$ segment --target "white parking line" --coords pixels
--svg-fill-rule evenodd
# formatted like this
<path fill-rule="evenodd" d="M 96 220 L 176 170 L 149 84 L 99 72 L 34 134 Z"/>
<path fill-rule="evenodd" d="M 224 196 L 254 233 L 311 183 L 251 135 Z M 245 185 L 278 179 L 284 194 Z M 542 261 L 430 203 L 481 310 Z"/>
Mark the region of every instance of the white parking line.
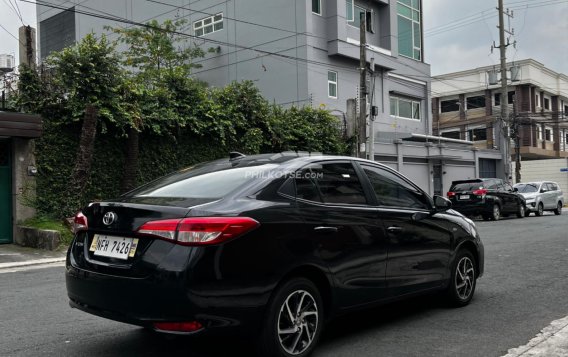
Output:
<path fill-rule="evenodd" d="M 526 357 L 534 356 L 545 357 L 564 357 L 568 356 L 568 316 L 561 319 L 553 321 L 550 325 L 545 328 L 525 345 L 508 350 L 508 354 L 502 357 L 517 357 L 521 356 Z"/>

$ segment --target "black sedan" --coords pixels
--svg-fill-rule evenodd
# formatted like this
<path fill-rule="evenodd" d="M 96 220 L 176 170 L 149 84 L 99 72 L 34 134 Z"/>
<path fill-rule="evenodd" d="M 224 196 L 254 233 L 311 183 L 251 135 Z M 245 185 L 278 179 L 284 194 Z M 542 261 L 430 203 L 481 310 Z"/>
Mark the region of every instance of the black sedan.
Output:
<path fill-rule="evenodd" d="M 483 274 L 484 250 L 474 223 L 452 209 L 448 199 L 437 196 L 433 200 L 409 180 L 388 167 L 369 161 L 345 157 L 278 154 L 247 156 L 233 152 L 230 158 L 194 166 L 158 179 L 116 199 L 90 204 L 74 217 L 76 234 L 68 252 L 66 266 L 66 283 L 71 306 L 92 314 L 170 334 L 242 333 L 256 337 L 260 356 L 306 356 L 312 351 L 327 320 L 346 311 L 388 302 L 424 293 L 441 291 L 451 304 L 464 307 L 473 298 L 477 278 Z"/>

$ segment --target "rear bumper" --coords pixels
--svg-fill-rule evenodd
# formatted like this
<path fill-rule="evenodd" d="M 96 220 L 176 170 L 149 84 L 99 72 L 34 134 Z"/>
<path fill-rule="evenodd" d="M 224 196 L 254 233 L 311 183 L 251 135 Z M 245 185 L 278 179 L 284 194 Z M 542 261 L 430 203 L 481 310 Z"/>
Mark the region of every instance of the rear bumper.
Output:
<path fill-rule="evenodd" d="M 465 215 L 479 215 L 488 214 L 492 213 L 493 207 L 493 203 L 483 202 L 463 204 L 459 204 L 453 201 L 452 202 L 452 209 L 453 209 Z"/>
<path fill-rule="evenodd" d="M 237 290 L 226 281 L 193 278 L 194 271 L 200 270 L 199 262 L 191 261 L 189 251 L 187 257 L 188 266 L 192 266 L 191 272 L 170 271 L 162 265 L 154 274 L 140 278 L 127 277 L 90 271 L 77 266 L 71 253 L 68 253 L 66 268 L 66 285 L 70 306 L 94 315 L 121 322 L 151 328 L 155 322 L 177 322 L 198 321 L 204 328 L 190 334 L 247 334 L 258 331 L 263 313 L 269 294 L 255 294 L 253 290 L 244 288 Z M 182 247 L 188 250 L 192 248 Z"/>

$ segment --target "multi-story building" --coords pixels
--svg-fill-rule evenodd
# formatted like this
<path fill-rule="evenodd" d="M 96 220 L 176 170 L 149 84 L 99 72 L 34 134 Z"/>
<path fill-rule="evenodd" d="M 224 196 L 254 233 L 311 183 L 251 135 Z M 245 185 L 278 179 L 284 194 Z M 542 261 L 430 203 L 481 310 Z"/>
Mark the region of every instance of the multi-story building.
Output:
<path fill-rule="evenodd" d="M 508 104 L 511 154 L 514 162 L 517 149 L 517 145 L 522 160 L 561 158 L 568 157 L 568 76 L 551 70 L 535 60 L 528 59 L 509 64 L 507 68 L 513 68 L 512 72 L 508 71 L 507 78 L 511 79 L 508 88 Z M 465 71 L 435 76 L 432 83 L 433 132 L 444 137 L 473 141 L 476 147 L 486 149 L 497 147 L 499 142 L 495 136 L 495 126 L 499 123 L 501 106 L 503 102 L 501 96 L 501 84 L 491 79 L 493 67 L 482 67 Z M 518 144 L 515 139 L 517 132 L 519 137 Z"/>
<path fill-rule="evenodd" d="M 486 153 L 471 150 L 471 143 L 442 138 L 434 141 L 441 145 L 434 150 L 433 144 L 427 142 L 432 131 L 430 103 L 430 66 L 424 62 L 422 0 L 249 0 L 245 1 L 227 0 L 172 0 L 150 1 L 116 0 L 111 2 L 100 0 L 67 1 L 62 5 L 60 1 L 50 0 L 37 5 L 40 58 L 77 41 L 88 33 L 109 33 L 105 26 L 131 26 L 151 20 L 184 19 L 188 22 L 181 30 L 189 39 L 188 43 L 216 50 L 195 61 L 203 67 L 194 70 L 194 75 L 212 86 L 223 86 L 233 81 L 252 80 L 270 102 L 283 105 L 308 105 L 326 109 L 343 119 L 348 117 L 347 100 L 359 97 L 360 69 L 360 18 L 365 17 L 366 57 L 369 65 L 373 64 L 374 70 L 368 79 L 368 98 L 374 114 L 375 159 L 392 166 L 412 177 L 424 189 L 434 192 L 432 173 L 450 171 L 450 164 L 442 171 L 441 163 L 445 157 L 459 164 L 465 162 L 468 169 L 467 174 L 455 173 L 456 177 L 475 176 L 478 157 Z M 457 145 L 461 148 L 447 155 L 447 145 Z M 489 152 L 493 160 L 499 157 Z"/>
<path fill-rule="evenodd" d="M 0 68 L 7 69 L 11 69 L 15 67 L 15 60 L 13 55 L 9 54 L 0 54 Z"/>

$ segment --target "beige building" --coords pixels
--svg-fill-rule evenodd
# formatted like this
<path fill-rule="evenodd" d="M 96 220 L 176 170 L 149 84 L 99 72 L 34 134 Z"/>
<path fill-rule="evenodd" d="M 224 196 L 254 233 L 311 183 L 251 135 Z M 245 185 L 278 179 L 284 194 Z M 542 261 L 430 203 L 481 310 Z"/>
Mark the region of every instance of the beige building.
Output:
<path fill-rule="evenodd" d="M 562 158 L 568 157 L 568 76 L 551 70 L 535 60 L 529 59 L 508 64 L 507 78 L 513 79 L 509 83 L 508 102 L 510 115 L 509 120 L 511 128 L 511 152 L 513 159 L 516 152 L 514 126 L 518 124 L 519 150 L 522 160 Z M 486 149 L 498 148 L 494 128 L 499 119 L 501 102 L 501 85 L 491 73 L 495 67 L 482 67 L 470 70 L 442 75 L 433 77 L 432 90 L 433 129 L 434 133 L 446 137 L 473 141 L 476 147 Z"/>

